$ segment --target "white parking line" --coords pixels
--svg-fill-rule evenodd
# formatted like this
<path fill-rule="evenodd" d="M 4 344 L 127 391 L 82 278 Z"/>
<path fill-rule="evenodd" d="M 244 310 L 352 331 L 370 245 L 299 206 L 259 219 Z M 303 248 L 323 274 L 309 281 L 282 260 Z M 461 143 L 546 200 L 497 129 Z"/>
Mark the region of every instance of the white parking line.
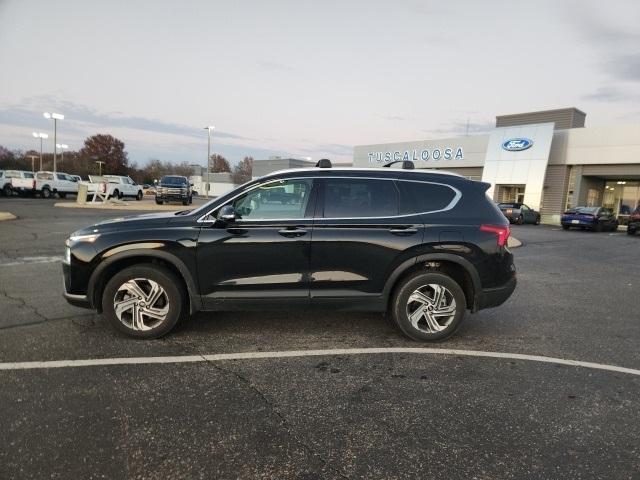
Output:
<path fill-rule="evenodd" d="M 248 352 L 201 355 L 150 357 L 109 358 L 93 359 L 0 363 L 0 370 L 6 371 L 19 370 L 64 368 L 121 365 L 157 364 L 212 362 L 235 360 L 242 360 L 322 356 L 401 353 L 408 354 L 431 354 L 520 360 L 587 368 L 640 376 L 640 370 L 604 364 L 534 355 L 485 351 L 431 348 L 418 348 L 391 347 L 387 348 L 365 348 L 285 351 L 263 352 Z"/>
<path fill-rule="evenodd" d="M 62 261 L 62 256 L 37 256 L 35 257 L 26 257 L 18 258 L 6 263 L 0 263 L 0 267 L 6 267 L 22 265 L 28 264 L 49 263 L 53 263 Z"/>

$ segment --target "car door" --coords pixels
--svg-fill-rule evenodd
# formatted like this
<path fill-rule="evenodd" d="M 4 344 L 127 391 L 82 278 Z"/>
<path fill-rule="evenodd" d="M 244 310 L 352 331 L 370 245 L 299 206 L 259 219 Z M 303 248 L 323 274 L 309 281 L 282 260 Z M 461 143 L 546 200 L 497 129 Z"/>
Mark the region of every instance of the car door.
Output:
<path fill-rule="evenodd" d="M 534 223 L 535 219 L 532 210 L 527 206 L 523 204 L 521 206 L 521 213 L 523 217 L 523 223 Z"/>
<path fill-rule="evenodd" d="M 204 223 L 199 237 L 197 250 L 198 276 L 203 302 L 207 308 L 251 308 L 252 302 L 257 305 L 266 300 L 278 301 L 282 299 L 289 299 L 304 304 L 308 303 L 309 291 L 309 264 L 310 244 L 313 232 L 313 210 L 315 206 L 315 180 L 308 178 L 275 179 L 258 185 L 234 198 L 224 205 L 233 205 L 238 217 L 235 221 L 225 222 L 217 218 L 221 206 L 214 211 Z"/>
<path fill-rule="evenodd" d="M 372 305 L 379 299 L 390 273 L 405 260 L 411 258 L 410 249 L 422 243 L 424 227 L 419 215 L 401 215 L 399 211 L 399 192 L 394 178 L 354 178 L 333 176 L 320 180 L 319 199 L 311 249 L 311 303 L 318 305 L 338 299 L 355 302 L 370 299 Z"/>

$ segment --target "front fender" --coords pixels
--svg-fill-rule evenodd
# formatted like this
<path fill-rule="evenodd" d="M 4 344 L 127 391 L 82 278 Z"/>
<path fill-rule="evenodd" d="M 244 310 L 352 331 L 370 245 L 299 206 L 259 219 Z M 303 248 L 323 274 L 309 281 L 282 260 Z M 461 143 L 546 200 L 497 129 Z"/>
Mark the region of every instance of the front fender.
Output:
<path fill-rule="evenodd" d="M 156 258 L 166 262 L 173 266 L 179 273 L 186 284 L 190 301 L 190 309 L 192 313 L 202 308 L 201 298 L 198 292 L 197 285 L 190 270 L 184 262 L 177 256 L 164 250 L 153 248 L 149 245 L 153 243 L 157 245 L 160 242 L 145 242 L 140 244 L 128 245 L 123 251 L 122 247 L 115 247 L 100 254 L 101 261 L 93 272 L 89 280 L 87 291 L 92 293 L 94 296 L 92 303 L 94 307 L 98 308 L 100 304 L 100 299 L 96 297 L 98 291 L 96 288 L 100 283 L 105 272 L 108 271 L 109 267 L 123 260 L 136 257 L 145 257 L 145 259 L 151 259 Z"/>

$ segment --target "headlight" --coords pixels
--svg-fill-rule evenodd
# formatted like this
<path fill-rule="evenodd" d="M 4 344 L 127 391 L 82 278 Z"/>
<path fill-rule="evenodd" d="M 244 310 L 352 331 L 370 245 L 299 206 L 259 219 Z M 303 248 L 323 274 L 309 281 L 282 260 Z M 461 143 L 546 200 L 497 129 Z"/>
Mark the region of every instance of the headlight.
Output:
<path fill-rule="evenodd" d="M 71 255 L 70 248 L 68 245 L 65 249 L 64 263 L 69 264 L 71 263 Z"/>
<path fill-rule="evenodd" d="M 86 242 L 91 243 L 95 242 L 95 240 L 101 235 L 96 233 L 96 234 L 74 235 L 70 236 L 69 238 L 69 242 L 72 243 Z"/>

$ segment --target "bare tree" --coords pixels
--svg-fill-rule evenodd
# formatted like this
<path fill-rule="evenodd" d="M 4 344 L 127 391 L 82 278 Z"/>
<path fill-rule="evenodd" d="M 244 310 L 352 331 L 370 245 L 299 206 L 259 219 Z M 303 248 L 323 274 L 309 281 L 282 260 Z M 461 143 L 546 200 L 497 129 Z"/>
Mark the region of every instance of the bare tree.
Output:
<path fill-rule="evenodd" d="M 231 172 L 230 164 L 226 158 L 218 154 L 214 154 L 210 156 L 211 160 L 211 171 L 214 173 L 227 172 Z"/>
<path fill-rule="evenodd" d="M 245 156 L 243 160 L 236 165 L 235 165 L 232 176 L 233 180 L 235 184 L 241 184 L 251 180 L 252 177 L 253 157 L 249 156 Z"/>

